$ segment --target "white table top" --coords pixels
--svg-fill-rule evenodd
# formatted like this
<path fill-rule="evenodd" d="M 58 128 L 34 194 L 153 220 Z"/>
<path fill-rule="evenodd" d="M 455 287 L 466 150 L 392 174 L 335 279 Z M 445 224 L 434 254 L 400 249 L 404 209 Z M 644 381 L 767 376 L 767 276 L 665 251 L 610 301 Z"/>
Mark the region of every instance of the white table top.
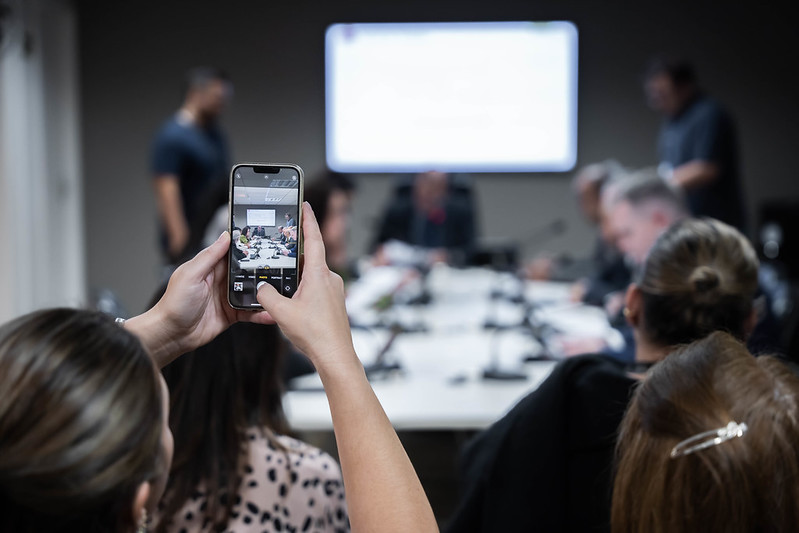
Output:
<path fill-rule="evenodd" d="M 354 323 L 370 323 L 376 314 L 407 326 L 422 326 L 427 330 L 416 333 L 400 333 L 386 355 L 386 362 L 398 362 L 402 369 L 371 384 L 394 427 L 402 430 L 425 429 L 478 430 L 491 425 L 540 384 L 549 374 L 556 363 L 551 361 L 524 362 L 525 358 L 539 353 L 541 346 L 524 328 L 486 329 L 484 323 L 488 317 L 501 324 L 517 324 L 523 316 L 520 306 L 499 298 L 489 298 L 490 293 L 523 289 L 527 297 L 548 304 L 535 311 L 541 318 L 554 323 L 561 329 L 572 330 L 575 335 L 603 334 L 609 327 L 601 312 L 568 303 L 568 286 L 564 284 L 534 283 L 519 287 L 517 281 L 497 278 L 495 273 L 476 269 L 464 270 L 440 269 L 425 282 L 434 299 L 429 306 L 397 306 L 380 314 L 372 308 L 365 285 L 377 287 L 371 294 L 378 297 L 399 282 L 406 287 L 413 285 L 402 272 L 385 270 L 361 281 L 348 295 L 348 310 Z M 292 384 L 302 390 L 291 390 L 285 396 L 284 405 L 291 427 L 301 431 L 331 430 L 332 426 L 328 405 L 318 375 L 301 377 Z M 391 334 L 387 329 L 377 326 L 353 329 L 353 340 L 356 352 L 365 365 L 370 365 Z M 526 380 L 489 380 L 482 377 L 482 371 L 493 364 L 503 370 L 518 371 L 528 376 Z"/>
<path fill-rule="evenodd" d="M 289 257 L 280 253 L 280 246 L 265 239 L 255 239 L 251 242 L 260 244 L 259 258 L 254 260 L 246 258 L 238 261 L 241 269 L 248 270 L 252 270 L 264 268 L 268 266 L 270 269 L 287 268 L 295 268 L 297 263 L 297 258 Z M 251 257 L 255 252 L 253 247 L 249 247 L 249 252 Z M 274 255 L 279 255 L 279 258 L 273 258 Z"/>
<path fill-rule="evenodd" d="M 527 394 L 536 388 L 550 372 L 555 363 L 530 363 L 531 378 L 526 381 L 507 382 L 470 380 L 460 384 L 420 379 L 399 379 L 373 383 L 373 388 L 393 426 L 399 430 L 445 429 L 456 430 L 473 430 L 488 427 Z M 291 391 L 286 394 L 284 404 L 291 426 L 297 431 L 316 431 L 332 429 L 332 423 L 326 398 L 323 392 Z"/>

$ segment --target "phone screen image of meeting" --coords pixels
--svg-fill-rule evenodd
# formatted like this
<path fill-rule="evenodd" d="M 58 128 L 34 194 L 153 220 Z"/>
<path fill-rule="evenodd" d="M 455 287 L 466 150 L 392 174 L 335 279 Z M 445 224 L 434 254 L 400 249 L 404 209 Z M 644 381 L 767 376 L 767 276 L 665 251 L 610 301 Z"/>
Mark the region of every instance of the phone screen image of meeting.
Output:
<path fill-rule="evenodd" d="M 253 307 L 258 305 L 256 297 L 258 287 L 261 282 L 269 283 L 280 293 L 289 297 L 297 290 L 298 232 L 299 180 L 296 170 L 283 168 L 276 173 L 257 173 L 250 167 L 238 167 L 234 174 L 232 197 L 232 221 L 233 235 L 230 258 L 230 302 L 241 307 Z"/>

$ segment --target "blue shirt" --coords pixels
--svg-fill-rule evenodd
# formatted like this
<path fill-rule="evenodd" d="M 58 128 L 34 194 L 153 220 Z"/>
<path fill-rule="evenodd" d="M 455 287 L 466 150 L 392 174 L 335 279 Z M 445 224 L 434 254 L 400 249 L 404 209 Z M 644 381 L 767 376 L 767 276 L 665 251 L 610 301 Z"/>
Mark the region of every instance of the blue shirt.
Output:
<path fill-rule="evenodd" d="M 153 141 L 151 156 L 151 172 L 154 177 L 166 174 L 170 174 L 178 177 L 183 208 L 187 223 L 191 224 L 205 192 L 218 180 L 226 180 L 230 166 L 226 141 L 220 129 L 214 125 L 203 127 L 181 121 L 176 115 L 164 123 Z"/>
<path fill-rule="evenodd" d="M 739 176 L 736 133 L 732 118 L 719 104 L 707 96 L 700 94 L 678 115 L 668 119 L 663 123 L 658 140 L 658 150 L 661 163 L 673 168 L 692 161 L 701 161 L 715 164 L 719 170 L 718 177 L 709 183 L 686 189 L 686 199 L 692 215 L 713 217 L 743 230 L 745 226 L 745 214 Z"/>

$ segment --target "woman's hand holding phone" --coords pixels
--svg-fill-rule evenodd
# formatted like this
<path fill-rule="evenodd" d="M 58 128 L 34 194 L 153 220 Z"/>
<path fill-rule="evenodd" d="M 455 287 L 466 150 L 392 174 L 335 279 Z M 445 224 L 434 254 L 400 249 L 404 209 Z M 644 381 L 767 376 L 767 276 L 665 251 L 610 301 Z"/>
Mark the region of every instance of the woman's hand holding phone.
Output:
<path fill-rule="evenodd" d="M 262 285 L 257 296 L 259 303 L 276 321 L 288 338 L 313 361 L 320 375 L 328 397 L 347 496 L 347 507 L 353 531 L 386 532 L 438 532 L 436 520 L 417 476 L 390 422 L 383 411 L 366 378 L 363 368 L 354 351 L 344 300 L 343 280 L 327 267 L 321 233 L 310 205 L 302 205 L 305 260 L 299 288 L 291 299 L 282 296 L 269 284 Z"/>
<path fill-rule="evenodd" d="M 361 365 L 354 351 L 344 300 L 344 287 L 341 277 L 330 271 L 325 261 L 325 249 L 318 223 L 309 204 L 305 202 L 303 206 L 304 263 L 300 285 L 292 298 L 282 297 L 272 285 L 264 283 L 258 291 L 258 301 L 275 320 L 292 343 L 312 360 L 321 374 L 344 363 Z"/>
<path fill-rule="evenodd" d="M 165 294 L 154 307 L 145 313 L 127 321 L 124 326 L 138 336 L 160 369 L 181 354 L 207 343 L 236 321 L 246 321 L 266 324 L 275 322 L 266 312 L 239 311 L 227 305 L 227 252 L 230 246 L 230 233 L 224 232 L 212 245 L 198 253 L 194 258 L 177 268 L 171 277 Z"/>

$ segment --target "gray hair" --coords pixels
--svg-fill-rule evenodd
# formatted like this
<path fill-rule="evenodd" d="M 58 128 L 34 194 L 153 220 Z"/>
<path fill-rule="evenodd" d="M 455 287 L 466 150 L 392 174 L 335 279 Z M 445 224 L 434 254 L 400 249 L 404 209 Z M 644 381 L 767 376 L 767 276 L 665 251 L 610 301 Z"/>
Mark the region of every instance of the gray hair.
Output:
<path fill-rule="evenodd" d="M 608 159 L 603 161 L 589 164 L 581 168 L 575 175 L 572 182 L 572 186 L 575 190 L 581 185 L 586 185 L 590 184 L 595 186 L 601 188 L 606 184 L 614 181 L 626 173 L 625 169 L 619 162 L 614 159 Z"/>
<path fill-rule="evenodd" d="M 634 208 L 644 208 L 652 206 L 657 206 L 668 211 L 673 214 L 675 219 L 683 218 L 689 214 L 682 191 L 677 187 L 659 176 L 655 168 L 645 168 L 627 174 L 614 182 L 611 187 L 604 188 L 602 201 L 605 209 L 611 209 L 623 201 L 627 202 Z"/>

